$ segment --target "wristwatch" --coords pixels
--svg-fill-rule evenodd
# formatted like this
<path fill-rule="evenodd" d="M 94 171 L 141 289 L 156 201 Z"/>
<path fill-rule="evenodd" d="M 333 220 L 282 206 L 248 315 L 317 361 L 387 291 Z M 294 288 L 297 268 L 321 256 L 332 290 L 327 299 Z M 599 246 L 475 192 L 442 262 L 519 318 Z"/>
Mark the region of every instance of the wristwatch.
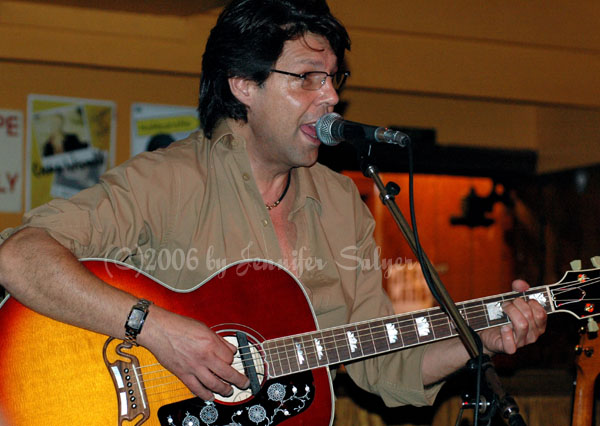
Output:
<path fill-rule="evenodd" d="M 132 308 L 128 316 L 127 320 L 125 324 L 125 332 L 126 338 L 125 340 L 136 346 L 138 345 L 136 339 L 138 335 L 141 331 L 144 323 L 149 311 L 148 310 L 152 302 L 144 299 L 140 299 Z"/>

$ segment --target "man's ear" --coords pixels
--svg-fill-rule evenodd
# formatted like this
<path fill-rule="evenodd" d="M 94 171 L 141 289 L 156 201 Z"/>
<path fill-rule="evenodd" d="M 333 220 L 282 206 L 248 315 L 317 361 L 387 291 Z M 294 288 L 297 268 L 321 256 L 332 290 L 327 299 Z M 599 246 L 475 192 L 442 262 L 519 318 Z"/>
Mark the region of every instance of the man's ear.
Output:
<path fill-rule="evenodd" d="M 228 81 L 232 94 L 243 104 L 250 107 L 253 90 L 257 84 L 255 82 L 249 79 L 241 77 L 230 77 Z"/>

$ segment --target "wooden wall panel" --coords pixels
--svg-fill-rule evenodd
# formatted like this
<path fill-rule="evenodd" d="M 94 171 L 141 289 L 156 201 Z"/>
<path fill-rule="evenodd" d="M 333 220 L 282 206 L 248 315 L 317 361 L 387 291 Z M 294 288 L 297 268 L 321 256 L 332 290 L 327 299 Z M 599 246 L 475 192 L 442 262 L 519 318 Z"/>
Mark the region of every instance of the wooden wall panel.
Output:
<path fill-rule="evenodd" d="M 494 219 L 495 223 L 489 227 L 473 227 L 450 225 L 451 216 L 462 216 L 461 200 L 473 189 L 481 196 L 487 196 L 492 189 L 491 179 L 447 176 L 417 175 L 414 183 L 416 215 L 421 244 L 438 271 L 454 301 L 462 301 L 510 291 L 514 273 L 512 250 L 505 237 L 510 232 L 512 225 L 512 214 L 503 204 L 496 204 L 489 217 Z M 376 220 L 375 239 L 381 247 L 383 265 L 398 264 L 416 262 L 416 258 L 411 251 L 386 208 L 379 200 L 377 190 L 360 172 L 344 172 L 360 183 L 359 187 Z M 381 175 L 384 182 L 392 180 L 399 184 L 402 190 L 397 197 L 398 205 L 410 224 L 410 216 L 408 198 L 408 178 L 406 174 L 396 174 L 386 173 Z"/>

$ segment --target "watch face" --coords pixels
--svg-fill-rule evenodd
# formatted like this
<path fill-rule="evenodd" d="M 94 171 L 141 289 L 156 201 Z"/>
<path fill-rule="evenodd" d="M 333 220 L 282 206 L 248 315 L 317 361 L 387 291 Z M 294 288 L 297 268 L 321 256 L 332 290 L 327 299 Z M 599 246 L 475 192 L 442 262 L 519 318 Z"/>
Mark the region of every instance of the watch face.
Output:
<path fill-rule="evenodd" d="M 130 328 L 138 329 L 141 325 L 145 313 L 142 311 L 138 309 L 133 309 L 128 319 L 127 324 Z"/>

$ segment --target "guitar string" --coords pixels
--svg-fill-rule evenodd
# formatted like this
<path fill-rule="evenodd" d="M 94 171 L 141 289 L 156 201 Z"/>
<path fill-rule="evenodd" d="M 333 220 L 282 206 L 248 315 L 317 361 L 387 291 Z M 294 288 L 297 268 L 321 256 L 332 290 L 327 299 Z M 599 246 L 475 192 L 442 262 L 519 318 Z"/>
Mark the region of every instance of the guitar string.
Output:
<path fill-rule="evenodd" d="M 374 342 L 377 340 L 385 340 L 387 343 L 386 331 L 381 324 L 375 327 L 368 323 L 370 329 L 371 339 Z M 287 360 L 289 363 L 289 360 L 295 358 L 295 353 L 290 357 L 288 351 L 293 350 L 295 351 L 293 341 L 289 344 L 285 344 L 285 357 L 281 358 L 277 352 L 277 361 Z M 159 377 L 152 379 L 148 379 L 147 376 L 151 374 L 155 374 L 168 370 L 164 369 L 141 373 L 144 378 L 144 384 L 154 380 L 162 380 L 169 377 L 174 377 L 171 375 Z M 346 338 L 337 339 L 341 335 L 332 333 L 333 335 L 323 338 L 324 344 L 329 345 L 333 342 L 335 344 L 341 341 L 344 342 Z M 432 323 L 435 323 L 435 317 L 442 317 L 441 319 L 445 324 L 449 324 L 448 319 L 445 314 L 441 313 L 429 315 L 432 319 Z M 400 326 L 401 329 L 406 328 L 415 329 L 414 323 L 412 323 L 412 318 L 401 322 L 411 322 L 411 325 L 407 327 L 403 326 Z M 262 356 L 253 353 L 252 357 L 255 361 L 259 359 L 262 364 Z M 380 334 L 384 334 L 384 337 L 374 337 L 377 335 L 373 333 L 374 328 Z M 470 310 L 476 309 L 481 311 L 481 307 L 471 307 Z M 167 385 L 175 382 L 173 382 L 159 385 L 160 386 Z M 368 329 L 363 329 L 358 331 L 360 335 L 360 331 L 365 331 Z M 277 349 L 281 349 L 281 345 L 277 345 Z M 241 361 L 237 363 L 233 363 L 232 365 L 239 364 Z M 310 356 L 311 352 L 308 352 L 308 356 Z M 145 367 L 139 367 L 140 370 Z M 399 320 L 395 321 L 400 324 Z M 376 347 L 376 343 L 372 344 Z M 288 347 L 292 345 L 292 349 Z M 153 364 L 155 366 L 161 364 Z M 150 389 L 153 387 L 149 387 L 146 389 Z M 399 332 L 406 332 L 402 330 Z M 315 351 L 311 354 L 314 355 Z M 343 330 L 343 326 L 340 330 Z"/>
<path fill-rule="evenodd" d="M 446 315 L 440 311 L 436 313 L 431 311 L 427 313 L 430 318 L 429 324 L 432 324 L 434 328 L 439 325 L 435 323 L 440 321 L 445 324 L 450 324 Z M 386 337 L 387 331 L 382 325 L 379 325 L 374 328 L 369 324 L 372 340 L 377 340 Z M 339 334 L 332 333 L 330 336 L 326 336 L 322 339 L 326 344 L 337 343 L 346 341 L 346 339 Z M 290 337 L 279 339 L 285 341 L 283 348 L 284 352 L 293 351 L 295 357 L 295 344 L 300 342 L 289 341 Z M 402 329 L 407 328 L 400 323 L 411 322 L 408 328 L 415 329 L 413 318 L 400 321 L 396 320 L 397 325 Z M 473 306 L 463 309 L 468 316 L 469 312 L 478 312 L 482 310 L 482 306 Z M 262 355 L 253 353 L 252 358 L 253 360 L 262 359 Z M 336 331 L 347 331 L 348 327 L 346 326 L 339 326 Z M 323 333 L 318 331 L 305 334 L 308 335 Z M 384 336 L 378 336 L 372 333 L 375 328 L 376 332 Z M 317 352 L 307 352 L 308 355 L 313 355 Z M 282 349 L 282 345 L 277 345 L 276 349 Z M 361 329 L 357 332 L 366 331 L 366 329 Z M 485 316 L 481 316 L 481 318 L 485 318 Z M 247 347 L 255 347 L 250 345 Z M 330 340 L 333 336 L 333 341 Z M 288 360 L 291 357 L 287 356 Z M 471 319 L 478 319 L 477 317 Z M 241 361 L 236 364 L 242 363 Z M 305 343 L 303 340 L 301 343 Z M 236 363 L 231 364 L 235 365 Z"/>
<path fill-rule="evenodd" d="M 149 399 L 170 391 L 169 389 L 165 389 L 164 391 L 154 392 L 155 388 L 162 388 L 177 383 L 182 383 L 177 379 L 174 381 L 150 386 L 146 386 L 147 383 L 154 380 L 163 380 L 171 377 L 176 378 L 172 375 L 163 376 L 153 379 L 149 379 L 146 377 L 150 374 L 157 374 L 158 371 L 168 371 L 164 369 L 151 372 L 142 373 L 143 383 Z M 395 321 L 401 330 L 398 332 L 403 333 L 403 328 L 408 328 L 416 332 L 416 328 L 412 318 L 403 320 L 397 319 Z M 331 336 L 323 336 L 323 341 L 325 345 L 331 345 L 331 339 L 336 347 L 339 341 L 346 342 L 345 336 L 338 340 L 339 335 L 332 331 Z M 289 343 L 284 343 L 285 360 L 295 359 L 296 354 L 294 353 L 291 357 L 289 356 L 290 346 L 292 351 L 295 351 L 295 344 L 293 341 Z M 374 327 L 369 322 L 367 324 L 371 333 L 372 340 L 380 339 L 382 338 L 375 338 L 372 332 L 375 328 L 378 333 L 386 335 L 387 332 L 382 325 Z M 430 317 L 441 317 L 442 321 L 449 325 L 448 318 L 442 313 L 432 314 L 430 313 Z M 277 353 L 277 360 L 281 363 L 282 359 L 279 355 L 279 350 L 282 349 L 281 345 L 276 345 Z M 475 306 L 466 309 L 481 311 L 481 306 Z M 258 357 L 253 353 L 252 359 L 258 359 L 262 363 L 262 357 Z M 336 331 L 344 331 L 348 327 L 339 327 Z M 412 323 L 407 327 L 399 324 L 408 322 Z M 187 390 L 185 386 L 178 388 L 182 390 Z M 360 335 L 360 331 L 367 331 L 365 329 L 357 330 Z M 270 352 L 270 349 L 265 349 L 266 352 Z M 314 335 L 314 333 L 310 333 L 307 335 Z M 437 321 L 433 319 L 430 321 L 434 322 Z M 271 353 L 272 359 L 274 355 Z M 139 367 L 140 371 L 143 367 Z M 157 365 L 161 364 L 153 364 Z"/>
<path fill-rule="evenodd" d="M 424 312 L 430 319 L 428 322 L 433 329 L 434 333 L 441 330 L 436 330 L 441 322 L 445 325 L 450 325 L 449 318 L 438 308 L 436 313 L 433 311 Z M 463 306 L 462 309 L 467 316 L 472 315 L 468 318 L 474 322 L 485 318 L 485 324 L 490 327 L 498 324 L 491 324 L 486 315 L 472 316 L 473 312 L 478 313 L 482 312 L 485 314 L 485 306 L 481 305 L 474 305 L 470 306 Z M 372 333 L 373 327 L 370 323 L 369 327 L 371 331 L 371 337 L 373 341 L 382 340 L 387 338 L 387 330 L 381 325 L 377 325 L 375 329 L 381 336 L 377 336 Z M 294 346 L 296 342 L 295 342 L 288 337 L 286 338 L 280 338 L 284 343 L 282 349 L 282 345 L 278 345 L 286 355 L 288 351 L 294 352 L 293 357 L 295 357 L 295 350 Z M 344 332 L 351 331 L 355 331 L 359 333 L 359 335 L 364 336 L 366 329 L 360 329 L 355 326 L 347 327 L 349 326 L 341 326 L 337 329 Z M 400 321 L 396 320 L 394 321 L 399 327 L 401 332 L 403 332 L 404 326 L 401 322 L 410 322 L 409 328 L 418 330 L 418 326 L 415 328 L 414 318 Z M 332 332 L 329 337 L 333 337 L 333 341 L 345 343 L 346 339 L 338 333 Z M 444 337 L 452 336 L 453 332 L 449 327 L 449 334 L 444 333 Z M 305 354 L 310 357 L 314 352 L 307 351 Z M 511 297 L 521 293 L 510 293 Z M 530 293 L 536 293 L 540 291 L 537 289 Z M 325 344 L 329 343 L 326 337 L 324 340 Z M 420 343 L 420 339 L 418 337 L 416 343 Z M 304 339 L 300 339 L 301 343 L 305 343 Z M 377 347 L 377 343 L 373 343 L 373 347 Z M 383 320 L 375 320 L 376 323 Z M 502 301 L 506 298 L 501 296 Z M 515 298 L 514 296 L 506 300 Z M 373 353 L 367 353 L 367 355 L 371 355 Z M 338 337 L 342 337 L 339 340 Z M 288 355 L 287 358 L 291 358 Z"/>
<path fill-rule="evenodd" d="M 480 306 L 472 306 L 468 309 L 478 311 L 482 310 Z M 442 313 L 438 313 L 440 314 L 433 314 L 433 316 L 446 316 Z M 155 396 L 159 394 L 165 392 L 158 392 L 160 393 L 155 393 L 148 396 Z M 188 392 L 189 394 L 189 390 L 186 389 L 188 388 L 183 387 L 179 389 L 181 389 Z M 170 382 L 170 384 L 175 383 L 182 383 L 177 380 L 176 382 Z M 370 323 L 368 327 L 372 330 L 373 328 Z M 334 339 L 338 336 L 334 335 L 333 335 Z M 381 328 L 381 325 L 376 328 Z M 414 324 L 413 326 L 410 328 L 414 328 Z M 430 316 L 432 316 L 431 314 L 430 312 Z M 262 363 L 262 359 L 261 357 L 261 361 Z M 163 386 L 166 384 L 162 384 Z M 447 318 L 444 319 L 447 320 Z"/>
<path fill-rule="evenodd" d="M 554 293 L 559 294 L 565 293 L 571 291 L 573 291 L 573 288 L 564 288 L 569 286 L 570 285 L 577 288 L 582 288 L 587 287 L 596 283 L 600 280 L 600 278 L 595 278 L 591 279 L 588 279 L 582 282 L 578 281 L 573 281 L 572 283 L 568 283 L 564 286 L 560 286 L 557 290 L 550 290 Z M 588 299 L 591 300 L 598 300 L 596 299 Z"/>
<path fill-rule="evenodd" d="M 295 342 L 289 338 L 285 338 L 283 346 L 279 344 L 274 348 L 279 351 L 283 349 L 286 358 L 281 358 L 278 352 L 275 353 L 279 362 L 283 359 L 288 361 L 296 356 L 296 343 L 302 343 L 306 345 L 305 341 L 299 342 Z M 374 327 L 369 323 L 369 332 L 372 341 L 381 340 L 387 337 L 387 331 L 382 324 Z M 429 323 L 435 328 L 440 324 L 435 324 L 441 322 L 445 325 L 450 325 L 447 316 L 440 311 L 437 313 L 429 312 L 430 319 Z M 328 336 L 324 336 L 322 340 L 326 345 L 335 344 L 346 341 L 345 337 L 337 333 L 333 332 Z M 401 332 L 405 332 L 403 329 L 407 328 L 412 329 L 416 329 L 412 318 L 400 321 L 396 320 Z M 481 306 L 472 306 L 463 309 L 467 315 L 471 310 L 471 313 L 483 311 Z M 262 360 L 262 355 L 253 353 L 252 360 Z M 364 337 L 366 329 L 357 329 L 356 331 Z M 341 326 L 337 331 L 347 332 L 348 327 Z M 232 363 L 233 366 L 239 366 L 244 360 L 239 360 L 241 361 Z M 313 355 L 317 352 L 306 351 L 307 356 Z M 400 324 L 410 322 L 411 324 L 407 327 Z M 273 356 L 273 348 L 269 348 L 268 351 Z M 315 332 L 305 334 L 306 335 L 313 335 Z M 290 351 L 293 352 L 292 356 L 288 355 Z M 472 320 L 477 318 L 470 317 Z M 482 315 L 481 318 L 487 318 Z M 317 334 L 323 334 L 316 331 Z M 376 330 L 375 334 L 372 330 Z"/>
<path fill-rule="evenodd" d="M 449 323 L 446 315 L 440 311 L 437 313 L 433 313 L 433 311 L 429 311 L 428 315 L 434 328 L 438 325 L 435 324 L 437 317 L 441 317 L 441 320 L 444 324 Z M 285 341 L 284 345 L 284 352 L 293 351 L 295 356 L 295 341 L 288 342 L 290 336 L 285 338 L 279 338 Z M 469 310 L 477 312 L 483 308 L 480 306 L 472 306 L 467 308 L 463 307 L 462 309 L 468 316 Z M 339 335 L 331 334 L 333 335 L 329 336 L 334 338 L 333 342 L 337 343 L 345 341 L 345 338 L 338 339 Z M 572 283 L 564 283 L 564 286 L 573 285 L 577 285 L 582 286 L 580 282 L 575 281 Z M 261 359 L 263 358 L 260 355 L 252 354 L 252 360 Z M 411 319 L 403 320 L 404 321 L 412 322 L 410 326 L 412 329 L 414 326 L 412 317 Z M 388 331 L 383 329 L 379 330 L 381 327 L 380 325 L 377 332 L 379 332 L 384 334 Z M 337 329 L 341 330 L 345 330 L 349 327 L 345 326 L 341 326 Z M 399 321 L 395 321 L 401 327 L 399 328 L 404 328 Z M 325 338 L 323 340 L 328 344 L 332 343 Z M 308 355 L 313 355 L 317 352 L 307 352 Z M 472 320 L 478 320 L 479 318 L 475 317 L 471 317 Z M 374 340 L 382 338 L 373 336 L 372 336 Z M 511 296 L 513 296 L 520 293 L 510 293 Z M 534 293 L 538 291 L 537 289 L 530 291 Z M 278 345 L 277 349 L 281 349 L 281 345 Z M 485 298 L 481 300 L 489 300 L 489 298 Z M 369 325 L 369 326 L 372 331 L 373 327 Z M 310 332 L 309 335 L 316 332 Z M 304 344 L 304 341 L 300 342 Z M 289 355 L 287 358 L 290 359 Z M 485 316 L 480 316 L 487 318 Z M 277 339 L 272 340 L 276 341 Z M 247 346 L 251 347 L 252 345 Z M 315 333 L 319 333 L 318 331 Z"/>
<path fill-rule="evenodd" d="M 266 348 L 265 350 L 271 356 L 275 355 L 277 361 L 293 359 L 296 353 L 295 342 L 291 341 L 290 342 L 284 341 L 284 345 L 278 344 L 273 348 Z M 333 332 L 328 336 L 323 336 L 322 340 L 325 345 L 337 345 L 341 342 L 345 342 L 345 337 L 338 332 L 337 334 Z M 373 326 L 369 325 L 371 337 L 374 340 L 386 338 L 386 330 L 381 326 L 374 328 Z M 251 358 L 253 361 L 262 360 L 263 356 L 259 353 L 252 352 Z M 407 328 L 415 329 L 411 319 L 401 321 L 411 323 Z M 243 360 L 232 363 L 232 366 L 239 366 L 243 365 Z M 153 374 L 165 370 L 164 368 L 161 370 L 146 372 L 143 374 Z M 273 351 L 280 351 L 283 349 L 285 353 L 285 358 L 282 358 L 279 353 Z M 155 366 L 161 364 L 151 364 L 153 365 L 141 366 L 139 369 Z M 307 351 L 307 355 L 313 355 L 317 353 L 315 348 L 314 352 Z M 378 336 L 371 331 L 376 329 L 380 336 Z M 400 325 L 400 332 L 406 332 L 401 329 L 405 328 L 405 326 Z M 337 331 L 344 331 L 344 327 L 340 327 Z M 310 336 L 316 332 L 305 334 L 305 335 Z M 250 345 L 247 347 L 256 349 L 254 346 Z M 292 356 L 287 352 L 293 352 Z M 401 322 L 395 321 L 399 324 Z"/>
<path fill-rule="evenodd" d="M 389 338 L 388 331 L 382 324 L 374 326 L 369 324 L 369 328 L 349 330 L 349 327 L 338 329 L 338 332 L 330 332 L 329 336 L 318 332 L 322 337 L 323 346 L 327 346 L 332 344 L 337 348 L 341 342 L 343 348 L 348 346 L 345 332 L 352 331 L 357 332 L 360 337 L 370 336 L 365 343 L 363 339 L 357 341 L 361 346 L 361 352 L 359 356 L 367 356 L 377 353 L 377 346 L 381 347 L 381 343 L 385 343 L 385 347 L 378 352 L 383 352 L 394 349 L 399 349 L 408 343 L 403 342 L 402 345 L 395 348 L 388 343 Z M 295 361 L 296 357 L 296 353 L 295 342 L 287 340 L 270 351 L 275 357 L 274 361 L 285 362 L 289 363 L 290 360 Z M 402 320 L 403 321 L 395 320 L 396 328 L 399 329 L 398 333 L 404 335 L 409 331 L 418 334 L 418 327 L 414 322 L 414 318 Z M 448 326 L 449 333 L 442 337 L 450 337 L 453 333 L 447 316 L 442 313 L 429 315 L 431 318 L 430 323 L 434 329 L 438 327 L 440 322 Z M 319 363 L 315 356 L 315 347 L 311 344 L 308 351 L 305 350 L 304 354 L 309 360 L 309 369 L 311 363 L 310 359 L 317 367 Z M 357 357 L 347 352 L 347 356 L 340 357 L 338 352 L 337 359 L 333 362 L 327 362 L 333 364 Z M 425 343 L 429 338 L 425 341 L 423 336 L 422 336 L 413 338 L 408 344 Z M 364 350 L 371 346 L 374 348 L 375 352 L 367 351 L 366 354 Z M 411 323 L 407 326 L 400 323 Z M 324 352 L 330 353 L 331 349 Z M 282 351 L 284 357 L 280 356 Z M 297 343 L 306 343 L 303 341 Z"/>
<path fill-rule="evenodd" d="M 478 315 L 474 317 L 473 313 L 485 313 L 485 309 L 490 303 L 483 305 L 482 301 L 490 300 L 489 297 L 480 300 L 481 305 L 472 305 L 476 301 L 466 302 L 465 305 L 469 304 L 472 306 L 462 306 L 461 309 L 468 318 L 473 322 L 484 320 L 488 327 L 499 325 L 504 322 L 508 322 L 504 317 L 498 319 L 502 320 L 498 323 L 496 319 L 489 320 L 487 315 Z M 275 353 L 277 361 L 289 361 L 289 359 L 295 359 L 296 355 L 295 343 L 301 343 L 306 349 L 306 344 L 303 338 L 300 342 L 296 342 L 288 337 L 280 339 L 284 342 L 283 346 L 279 344 L 276 348 L 279 351 Z M 440 317 L 444 325 L 449 325 L 448 317 L 440 311 L 436 313 L 430 311 L 426 313 L 430 318 L 429 324 L 431 324 L 434 335 L 437 330 Z M 549 288 L 545 288 L 539 288 L 531 289 L 523 293 L 509 293 L 506 295 L 497 296 L 500 298 L 497 302 L 503 302 L 507 300 L 512 300 L 520 296 L 516 295 L 526 296 L 542 292 L 546 292 Z M 346 341 L 345 336 L 338 340 L 339 334 L 332 333 L 329 337 L 333 337 L 333 342 L 336 343 L 340 342 L 345 343 Z M 380 336 L 378 337 L 372 334 L 373 326 L 369 325 L 371 332 L 371 336 L 373 343 L 373 347 L 377 347 L 376 341 L 384 339 Z M 385 335 L 387 331 L 380 324 L 376 329 L 378 333 Z M 453 330 L 449 328 L 449 334 L 445 333 L 442 337 L 448 337 L 455 334 Z M 306 351 L 303 354 L 310 358 L 316 352 Z M 410 328 L 415 328 L 412 318 L 405 321 L 411 322 Z M 353 328 L 359 333 L 366 331 L 366 329 Z M 340 329 L 346 331 L 351 330 L 346 326 L 341 326 Z M 580 282 L 573 282 L 572 285 L 577 286 L 581 286 Z M 323 338 L 325 345 L 330 343 L 327 338 Z M 399 325 L 401 329 L 404 328 L 397 319 L 395 322 Z M 284 353 L 283 359 L 279 356 L 282 349 Z M 416 344 L 421 342 L 422 338 L 417 338 Z M 563 288 L 571 284 L 569 283 L 564 283 Z M 289 352 L 292 352 L 292 357 L 289 356 Z M 308 346 L 312 349 L 312 345 Z M 373 354 L 369 352 L 367 355 Z M 318 360 L 316 364 L 318 367 Z"/>
<path fill-rule="evenodd" d="M 163 380 L 171 378 L 175 378 L 175 376 L 171 374 L 151 379 L 146 378 L 151 374 L 156 374 L 159 372 L 165 372 L 169 370 L 164 369 L 147 372 L 141 374 L 143 379 L 144 389 L 146 390 L 148 398 L 154 398 L 158 395 L 172 391 L 166 388 L 164 391 L 154 392 L 154 388 L 162 388 L 178 383 L 182 383 L 177 379 L 174 381 L 159 384 L 151 386 L 146 386 L 150 381 Z M 329 345 L 332 343 L 330 341 L 333 337 L 333 342 L 340 341 L 345 341 L 346 338 L 338 339 L 339 335 L 333 333 L 329 336 L 323 338 L 324 344 Z M 385 333 L 386 332 L 381 325 L 374 327 L 370 324 L 368 324 L 372 335 L 373 335 L 372 330 L 377 329 L 379 333 Z M 411 322 L 409 329 L 415 330 L 415 326 L 411 319 L 400 321 L 396 320 L 397 323 L 404 322 Z M 442 319 L 448 324 L 448 318 L 442 313 L 434 314 L 432 316 L 446 317 Z M 289 362 L 289 358 L 295 358 L 295 354 L 290 357 L 288 353 L 289 348 L 286 352 L 286 357 Z M 190 392 L 184 385 L 178 389 Z M 262 357 L 255 357 L 253 353 L 253 358 L 258 359 L 262 362 Z M 366 331 L 366 329 L 358 330 L 359 334 L 361 331 Z M 408 328 L 405 326 L 400 326 L 400 328 Z M 285 344 L 284 346 L 289 346 L 293 344 Z M 373 340 L 378 339 L 382 339 L 380 338 L 373 338 Z M 281 349 L 280 344 L 277 349 Z M 278 356 L 279 360 L 281 363 L 281 358 Z M 159 364 L 155 364 L 152 366 L 161 365 Z M 339 330 L 343 330 L 342 326 Z M 140 371 L 143 367 L 139 367 Z"/>
<path fill-rule="evenodd" d="M 296 355 L 295 350 L 295 343 L 289 339 L 279 339 L 284 342 L 283 347 L 279 344 L 274 348 L 278 351 L 275 354 L 277 357 L 276 361 L 280 362 L 283 360 L 289 361 L 291 359 L 295 359 Z M 333 342 L 335 347 L 340 342 L 346 342 L 345 333 L 341 335 L 331 331 L 330 336 L 322 336 L 325 345 L 329 345 Z M 395 321 L 400 329 L 401 334 L 406 331 L 401 330 L 407 328 L 416 331 L 416 327 L 413 321 L 413 318 L 401 320 L 397 318 Z M 373 340 L 378 339 L 383 339 L 380 337 L 374 338 L 372 331 L 374 329 L 379 330 L 376 332 L 385 336 L 387 332 L 382 325 L 379 325 L 374 328 L 371 324 L 368 324 Z M 449 325 L 448 318 L 442 312 L 435 314 L 429 316 L 432 317 L 441 317 L 442 321 Z M 166 386 L 174 383 L 181 382 L 177 381 L 174 382 L 164 383 L 154 386 L 144 387 L 147 389 L 152 389 L 158 387 Z M 466 309 L 477 312 L 482 310 L 481 306 L 474 306 Z M 348 327 L 340 326 L 335 330 L 344 332 Z M 144 384 L 151 380 L 160 380 L 165 378 L 165 376 L 155 379 L 144 379 Z M 251 358 L 260 360 L 261 363 L 263 358 L 254 354 Z M 271 352 L 271 357 L 273 354 L 273 348 L 266 348 L 265 352 Z M 284 350 L 284 357 L 279 357 L 281 348 Z M 142 377 L 156 372 L 142 373 Z M 320 332 L 312 332 L 304 335 L 312 335 L 317 334 Z M 410 322 L 409 326 L 400 325 L 401 323 L 405 323 Z M 154 396 L 161 393 L 154 393 L 148 396 Z M 290 357 L 290 351 L 294 352 Z M 357 330 L 359 332 L 367 329 Z M 166 369 L 158 371 L 167 371 Z M 432 320 L 433 323 L 436 320 Z"/>
<path fill-rule="evenodd" d="M 284 348 L 285 357 L 281 359 L 279 351 L 282 349 L 281 345 L 276 345 L 277 352 L 273 353 L 273 348 L 263 349 L 270 354 L 272 359 L 271 363 L 273 363 L 273 355 L 277 355 L 275 360 L 281 362 L 283 360 L 289 361 L 291 359 L 295 359 L 297 354 L 295 349 L 296 343 L 301 343 L 306 348 L 305 340 L 301 340 L 301 342 L 294 342 L 292 337 L 276 339 L 284 341 L 283 350 Z M 375 340 L 384 340 L 387 336 L 387 331 L 382 325 L 372 326 L 372 323 L 367 323 L 369 330 L 371 339 L 373 343 L 373 347 L 376 348 Z M 312 336 L 316 334 L 321 334 L 324 344 L 329 346 L 332 342 L 336 345 L 341 342 L 346 342 L 345 334 L 341 336 L 332 331 L 330 336 L 323 336 L 322 332 L 316 331 L 315 332 L 305 333 L 304 336 Z M 430 318 L 430 322 L 435 329 L 438 318 L 445 324 L 450 324 L 448 317 L 442 312 L 435 309 L 434 310 L 426 312 Z M 583 283 L 578 281 L 574 281 L 571 283 L 566 283 L 560 288 L 565 288 L 570 285 L 573 286 L 584 287 L 590 285 L 598 279 L 591 279 Z M 483 306 L 475 305 L 474 306 L 464 307 L 462 309 L 468 317 L 469 310 L 472 313 L 486 312 Z M 414 318 L 403 320 L 399 318 L 395 320 L 400 329 L 407 328 L 403 325 L 399 325 L 403 322 L 411 322 L 411 324 L 408 328 L 418 331 L 418 326 L 415 326 L 414 322 Z M 263 358 L 260 353 L 260 349 L 258 354 L 252 352 L 252 360 L 254 361 L 258 360 L 262 363 Z M 365 335 L 366 328 L 362 329 L 355 328 L 355 330 L 360 336 L 363 331 L 362 337 Z M 348 326 L 339 326 L 336 331 L 347 331 Z M 314 356 L 317 352 L 306 351 L 306 356 Z M 152 380 L 159 380 L 166 377 L 174 377 L 171 373 L 170 375 L 155 379 L 149 379 Z M 240 360 L 239 362 L 235 362 L 231 365 L 239 365 L 244 361 Z M 156 372 L 148 372 L 143 375 L 152 374 L 156 374 Z M 487 317 L 486 315 L 480 315 L 479 317 L 485 317 L 488 324 Z M 534 289 L 531 293 L 536 293 L 538 289 Z M 248 347 L 252 347 L 256 349 L 255 345 L 248 345 Z M 511 297 L 518 293 L 510 293 Z M 511 300 L 517 297 L 507 298 L 507 300 Z M 570 291 L 573 289 L 567 289 L 562 292 Z M 157 371 L 169 371 L 163 368 L 163 369 Z M 376 337 L 378 334 L 383 334 L 383 336 Z M 477 317 L 469 319 L 474 320 L 478 319 Z M 526 292 L 522 295 L 526 295 L 530 292 Z M 453 331 L 449 329 L 451 336 Z M 373 330 L 377 330 L 374 335 Z M 178 382 L 171 382 L 168 384 L 176 383 Z M 505 297 L 500 296 L 502 300 Z M 163 386 L 167 384 L 162 384 L 159 386 Z M 291 356 L 288 352 L 292 352 Z M 143 367 L 139 367 L 140 371 Z M 144 382 L 148 381 L 147 378 Z M 379 322 L 376 319 L 375 322 Z M 339 340 L 338 337 L 342 337 Z M 435 313 L 434 311 L 439 311 Z"/>

